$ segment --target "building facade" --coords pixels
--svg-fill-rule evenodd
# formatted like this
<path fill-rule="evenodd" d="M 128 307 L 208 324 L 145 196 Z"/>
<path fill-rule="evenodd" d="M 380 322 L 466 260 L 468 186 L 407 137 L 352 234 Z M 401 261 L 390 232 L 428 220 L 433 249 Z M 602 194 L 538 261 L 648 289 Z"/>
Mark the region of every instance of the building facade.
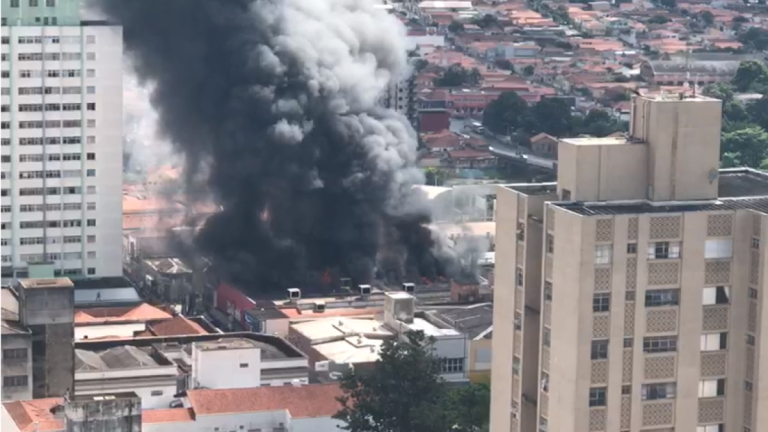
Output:
<path fill-rule="evenodd" d="M 80 0 L 2 0 L 2 268 L 3 278 L 41 276 L 29 267 L 45 263 L 50 276 L 85 277 L 121 276 L 121 248 L 122 127 L 122 29 L 99 21 L 85 21 L 80 18 Z"/>
<path fill-rule="evenodd" d="M 559 147 L 558 184 L 512 185 L 499 188 L 497 207 L 498 232 L 515 233 L 497 237 L 496 270 L 491 431 L 677 431 L 720 432 L 724 430 L 757 431 L 768 428 L 768 412 L 757 409 L 767 403 L 761 379 L 768 370 L 768 362 L 761 358 L 763 289 L 767 256 L 763 249 L 768 233 L 768 175 L 748 169 L 719 170 L 721 101 L 702 97 L 634 97 L 629 138 L 586 138 L 561 140 Z"/>

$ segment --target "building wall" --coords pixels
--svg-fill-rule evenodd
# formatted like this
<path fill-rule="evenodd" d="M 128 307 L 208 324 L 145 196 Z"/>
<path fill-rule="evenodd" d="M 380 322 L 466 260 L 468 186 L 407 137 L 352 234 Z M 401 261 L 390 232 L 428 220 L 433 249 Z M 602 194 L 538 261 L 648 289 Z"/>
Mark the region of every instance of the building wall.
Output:
<path fill-rule="evenodd" d="M 136 397 L 128 398 L 120 398 L 108 400 L 84 400 L 80 399 L 68 401 L 65 407 L 65 432 L 73 432 L 107 431 L 132 432 L 140 432 L 142 428 L 142 400 Z"/>
<path fill-rule="evenodd" d="M 257 348 L 239 349 L 229 349 L 223 348 L 218 350 L 202 349 L 193 344 L 192 353 L 192 379 L 195 387 L 216 388 L 238 388 L 259 387 L 261 378 L 261 350 Z"/>
<path fill-rule="evenodd" d="M 14 27 L 2 26 L 2 35 L 10 43 L 2 45 L 3 68 L 10 76 L 2 79 L 3 94 L 0 101 L 9 108 L 2 113 L 3 155 L 10 159 L 2 164 L 2 171 L 8 175 L 0 181 L 8 195 L 2 204 L 12 206 L 2 217 L 8 228 L 1 233 L 8 243 L 3 249 L 2 263 L 23 272 L 28 262 L 54 261 L 56 274 L 75 277 L 87 276 L 94 277 L 121 275 L 122 159 L 122 33 L 119 27 L 93 26 L 76 26 Z M 44 104 L 80 104 L 79 110 L 28 111 Z M 50 55 L 68 55 L 67 59 L 27 60 L 28 55 L 41 54 Z M 72 71 L 72 77 L 49 77 L 41 72 L 50 70 Z M 59 225 L 55 227 L 21 227 L 30 222 Z M 35 88 L 57 89 L 46 94 L 28 94 Z M 34 172 L 52 172 L 48 178 L 29 178 Z M 42 195 L 42 188 L 59 188 L 54 195 Z M 33 122 L 44 121 L 55 122 L 45 129 Z M 52 144 L 42 145 L 33 139 L 50 139 Z M 34 43 L 18 43 L 20 38 Z M 36 161 L 22 161 L 30 158 L 41 158 Z M 72 126 L 64 125 L 64 121 L 72 122 Z"/>
<path fill-rule="evenodd" d="M 487 339 L 483 338 L 476 340 L 470 341 L 469 368 L 468 376 L 472 382 L 489 382 L 491 369 L 492 345 L 492 339 Z"/>
<path fill-rule="evenodd" d="M 76 326 L 74 329 L 75 340 L 92 339 L 110 336 L 115 337 L 133 337 L 136 332 L 140 332 L 146 330 L 146 323 L 130 323 L 128 324 L 92 325 Z"/>
<path fill-rule="evenodd" d="M 174 396 L 178 391 L 176 375 L 164 375 L 166 376 L 142 377 L 137 376 L 125 378 L 107 378 L 96 380 L 83 380 L 76 376 L 75 391 L 76 396 L 91 395 L 101 395 L 105 393 L 116 393 L 133 392 L 140 397 L 143 409 L 160 409 L 169 408 L 172 401 L 176 399 Z"/>
<path fill-rule="evenodd" d="M 32 399 L 32 366 L 31 335 L 2 335 L 2 378 L 9 377 L 27 376 L 27 384 L 24 386 L 16 386 L 10 387 L 5 385 L 5 379 L 2 388 L 2 401 L 23 400 Z M 8 358 L 5 356 L 11 352 L 10 350 L 22 349 L 26 351 L 26 358 Z"/>

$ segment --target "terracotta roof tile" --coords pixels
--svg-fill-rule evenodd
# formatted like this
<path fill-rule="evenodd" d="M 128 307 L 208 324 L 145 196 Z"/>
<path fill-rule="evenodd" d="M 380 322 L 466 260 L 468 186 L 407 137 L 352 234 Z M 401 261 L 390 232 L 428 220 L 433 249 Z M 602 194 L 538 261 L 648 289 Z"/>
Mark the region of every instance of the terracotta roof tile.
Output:
<path fill-rule="evenodd" d="M 9 402 L 3 404 L 9 415 L 21 432 L 30 432 L 32 431 L 43 432 L 64 431 L 64 423 L 63 419 L 58 419 L 49 411 L 54 407 L 63 403 L 63 398 L 47 398 L 45 399 L 37 399 L 22 401 Z"/>
<path fill-rule="evenodd" d="M 149 424 L 166 423 L 187 422 L 194 421 L 194 413 L 192 409 L 188 408 L 170 408 L 168 409 L 150 409 L 142 411 L 142 424 Z"/>
<path fill-rule="evenodd" d="M 304 385 L 299 387 L 289 386 L 215 390 L 188 390 L 187 395 L 196 416 L 287 410 L 293 418 L 304 418 L 327 417 L 332 416 L 340 409 L 340 405 L 336 399 L 343 393 L 337 383 L 326 384 Z"/>
<path fill-rule="evenodd" d="M 198 324 L 182 316 L 176 316 L 174 318 L 150 325 L 149 329 L 152 334 L 158 336 L 176 336 L 202 334 L 207 334 L 209 333 Z"/>
<path fill-rule="evenodd" d="M 144 303 L 135 307 L 111 307 L 84 309 L 77 310 L 75 316 L 75 325 L 80 324 L 90 323 L 109 322 L 113 323 L 122 322 L 141 322 L 171 319 L 172 315 L 148 304 Z"/>

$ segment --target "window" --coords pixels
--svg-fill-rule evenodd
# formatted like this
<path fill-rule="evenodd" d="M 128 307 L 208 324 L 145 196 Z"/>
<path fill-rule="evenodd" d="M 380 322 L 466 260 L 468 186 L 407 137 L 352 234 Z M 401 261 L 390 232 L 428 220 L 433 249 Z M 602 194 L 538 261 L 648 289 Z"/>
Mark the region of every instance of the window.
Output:
<path fill-rule="evenodd" d="M 86 172 L 87 177 L 95 177 L 96 173 L 96 170 L 94 169 L 87 169 Z"/>
<path fill-rule="evenodd" d="M 627 254 L 631 255 L 635 255 L 637 252 L 637 244 L 635 243 L 628 243 L 627 246 Z"/>
<path fill-rule="evenodd" d="M 676 383 L 656 383 L 654 384 L 646 384 L 642 386 L 641 394 L 642 400 L 653 400 L 674 399 L 676 391 Z"/>
<path fill-rule="evenodd" d="M 95 227 L 96 225 L 96 220 L 94 219 L 88 219 L 87 222 L 87 226 L 90 227 Z"/>
<path fill-rule="evenodd" d="M 56 7 L 56 0 L 46 0 L 46 7 Z"/>
<path fill-rule="evenodd" d="M 624 338 L 623 345 L 624 348 L 632 348 L 633 346 L 633 338 Z"/>
<path fill-rule="evenodd" d="M 94 119 L 88 119 L 87 122 L 87 126 L 88 128 L 92 128 L 96 127 L 96 120 Z"/>
<path fill-rule="evenodd" d="M 697 426 L 696 432 L 723 432 L 725 431 L 724 424 L 714 424 L 716 425 Z M 744 432 L 748 432 L 748 428 L 744 427 Z"/>
<path fill-rule="evenodd" d="M 606 406 L 606 387 L 596 387 L 594 388 L 590 388 L 589 393 L 589 407 L 599 407 Z"/>
<path fill-rule="evenodd" d="M 550 329 L 545 327 L 544 331 L 542 332 L 543 346 L 548 347 L 552 346 L 551 345 L 551 331 Z"/>
<path fill-rule="evenodd" d="M 705 243 L 705 259 L 715 259 L 728 258 L 732 257 L 732 239 L 707 239 Z"/>
<path fill-rule="evenodd" d="M 88 235 L 87 238 L 87 243 L 96 243 L 96 236 L 94 235 Z"/>
<path fill-rule="evenodd" d="M 646 353 L 651 353 L 674 352 L 677 350 L 677 336 L 662 336 L 660 337 L 645 337 L 643 341 L 643 351 Z"/>
<path fill-rule="evenodd" d="M 680 242 L 657 242 L 655 243 L 650 243 L 648 247 L 648 259 L 673 259 L 680 258 Z"/>
<path fill-rule="evenodd" d="M 152 390 L 152 392 L 150 392 L 150 396 L 161 396 L 163 395 L 163 391 L 161 390 Z"/>
<path fill-rule="evenodd" d="M 612 249 L 612 245 L 597 245 L 595 248 L 595 264 L 610 264 L 611 262 Z"/>
<path fill-rule="evenodd" d="M 514 315 L 514 327 L 516 331 L 520 331 L 522 328 L 522 316 L 519 312 L 515 312 Z"/>
<path fill-rule="evenodd" d="M 706 380 L 700 381 L 699 386 L 699 398 L 725 396 L 725 391 L 726 379 L 714 379 L 712 380 Z"/>
<path fill-rule="evenodd" d="M 593 340 L 591 346 L 591 360 L 603 360 L 608 358 L 608 352 L 609 340 Z"/>
<path fill-rule="evenodd" d="M 746 334 L 746 341 L 747 345 L 751 346 L 755 346 L 755 336 L 751 334 Z"/>
<path fill-rule="evenodd" d="M 744 384 L 744 390 L 748 392 L 752 392 L 753 390 L 753 383 L 749 381 L 745 381 Z"/>
<path fill-rule="evenodd" d="M 715 333 L 701 334 L 700 339 L 700 350 L 704 352 L 705 351 L 716 351 L 723 350 L 727 349 L 727 332 L 723 332 L 721 333 Z"/>
<path fill-rule="evenodd" d="M 548 392 L 548 386 L 549 378 L 547 373 L 542 371 L 541 386 L 541 390 L 545 392 Z"/>
<path fill-rule="evenodd" d="M 757 289 L 753 288 L 749 288 L 748 291 L 748 297 L 751 299 L 757 299 L 758 297 L 758 293 Z"/>
<path fill-rule="evenodd" d="M 513 358 L 513 375 L 519 376 L 520 375 L 521 365 L 521 361 L 519 357 L 515 356 Z"/>
<path fill-rule="evenodd" d="M 610 294 L 605 293 L 593 294 L 593 312 L 608 312 L 610 309 Z"/>
<path fill-rule="evenodd" d="M 96 103 L 90 102 L 86 104 L 88 112 L 89 111 L 95 111 L 96 109 Z"/>
<path fill-rule="evenodd" d="M 716 287 L 708 287 L 704 288 L 703 293 L 703 305 L 728 304 L 729 302 L 729 294 L 730 288 L 726 286 L 720 286 Z"/>
<path fill-rule="evenodd" d="M 517 241 L 524 241 L 525 237 L 525 227 L 524 223 L 519 222 L 517 225 L 517 230 L 516 234 L 517 238 Z"/>
<path fill-rule="evenodd" d="M 19 6 L 20 1 L 18 0 L 11 0 L 10 3 L 10 7 L 14 8 L 18 8 Z"/>
<path fill-rule="evenodd" d="M 544 300 L 547 301 L 552 301 L 552 284 L 549 282 L 545 281 L 544 284 Z"/>
<path fill-rule="evenodd" d="M 28 375 L 22 375 L 18 376 L 3 376 L 3 387 L 23 387 L 28 386 Z"/>
<path fill-rule="evenodd" d="M 96 54 L 92 52 L 88 52 L 86 55 L 86 59 L 89 61 L 94 61 L 96 58 Z"/>
<path fill-rule="evenodd" d="M 87 69 L 86 74 L 87 77 L 90 78 L 94 78 L 96 74 L 95 73 L 95 69 Z"/>
<path fill-rule="evenodd" d="M 38 7 L 39 5 L 39 1 L 37 0 L 29 0 L 29 6 L 32 7 Z"/>
<path fill-rule="evenodd" d="M 553 253 L 554 251 L 554 236 L 550 234 L 547 234 L 547 253 Z"/>
<path fill-rule="evenodd" d="M 456 373 L 464 371 L 464 358 L 442 358 L 440 362 L 441 369 L 441 373 Z"/>
<path fill-rule="evenodd" d="M 760 239 L 756 237 L 753 237 L 751 240 L 751 248 L 755 249 L 759 249 L 760 245 Z"/>
<path fill-rule="evenodd" d="M 249 364 L 247 363 L 240 363 L 239 366 L 241 368 L 248 368 L 249 366 Z"/>
<path fill-rule="evenodd" d="M 679 289 L 664 289 L 662 290 L 648 290 L 645 294 L 645 307 L 675 306 L 679 304 Z"/>
<path fill-rule="evenodd" d="M 94 161 L 92 160 L 96 160 L 96 158 L 95 153 L 87 153 L 87 160 Z"/>
<path fill-rule="evenodd" d="M 630 302 L 634 302 L 636 299 L 636 295 L 635 291 L 626 291 L 625 294 L 625 301 Z"/>
<path fill-rule="evenodd" d="M 87 254 L 87 258 L 90 259 L 95 259 L 96 257 L 96 251 L 88 251 Z"/>
<path fill-rule="evenodd" d="M 86 209 L 89 210 L 96 210 L 96 203 L 94 202 L 88 202 L 87 205 Z"/>
<path fill-rule="evenodd" d="M 518 287 L 522 287 L 524 284 L 524 278 L 523 271 L 521 268 L 517 268 L 516 277 L 516 282 Z"/>
<path fill-rule="evenodd" d="M 14 348 L 10 349 L 3 349 L 2 354 L 3 360 L 20 360 L 27 359 L 28 353 L 27 348 Z"/>
<path fill-rule="evenodd" d="M 86 35 L 86 43 L 89 44 L 94 44 L 96 43 L 96 39 L 95 35 Z"/>
<path fill-rule="evenodd" d="M 623 385 L 622 388 L 622 395 L 631 395 L 632 391 L 631 390 L 631 385 Z"/>
<path fill-rule="evenodd" d="M 95 94 L 95 86 L 87 86 L 86 89 L 86 93 L 89 94 Z"/>
<path fill-rule="evenodd" d="M 94 268 L 88 268 L 87 270 L 87 274 L 90 275 L 95 275 L 96 273 L 96 269 Z"/>

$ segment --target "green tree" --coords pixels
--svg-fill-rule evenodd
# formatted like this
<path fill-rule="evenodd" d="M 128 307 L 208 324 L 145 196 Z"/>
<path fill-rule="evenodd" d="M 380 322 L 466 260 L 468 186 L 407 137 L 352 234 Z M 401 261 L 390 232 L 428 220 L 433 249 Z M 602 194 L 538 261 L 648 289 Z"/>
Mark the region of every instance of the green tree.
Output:
<path fill-rule="evenodd" d="M 434 80 L 434 84 L 437 86 L 446 87 L 455 87 L 465 85 L 465 84 L 474 85 L 478 84 L 481 80 L 482 76 L 478 69 L 474 68 L 469 71 L 459 64 L 455 64 L 450 66 L 443 72 L 442 76 Z"/>
<path fill-rule="evenodd" d="M 513 69 L 513 65 L 512 64 L 509 60 L 505 59 L 498 59 L 494 61 L 495 66 L 500 69 L 508 70 L 512 70 Z"/>
<path fill-rule="evenodd" d="M 449 25 L 448 28 L 449 32 L 454 33 L 460 33 L 464 31 L 464 24 L 460 22 L 456 21 L 452 21 Z"/>
<path fill-rule="evenodd" d="M 712 26 L 714 23 L 714 16 L 711 11 L 705 10 L 699 15 L 703 23 L 708 27 Z"/>
<path fill-rule="evenodd" d="M 714 98 L 719 99 L 725 102 L 732 100 L 734 94 L 733 89 L 731 85 L 722 83 L 712 84 L 708 85 L 703 88 L 702 92 L 705 96 Z"/>
<path fill-rule="evenodd" d="M 530 114 L 530 109 L 526 101 L 521 98 L 516 92 L 504 92 L 499 97 L 488 104 L 483 114 L 483 124 L 491 131 L 498 134 L 508 134 L 522 128 L 529 122 Z"/>
<path fill-rule="evenodd" d="M 482 80 L 482 75 L 478 69 L 477 68 L 473 68 L 468 72 L 466 82 L 467 83 L 474 86 L 474 85 L 478 85 Z"/>
<path fill-rule="evenodd" d="M 475 24 L 484 29 L 492 26 L 496 25 L 498 21 L 495 15 L 486 14 L 481 18 L 476 18 L 474 21 Z"/>
<path fill-rule="evenodd" d="M 450 430 L 458 432 L 478 432 L 483 430 L 489 425 L 490 403 L 490 386 L 485 383 L 481 383 L 456 388 L 449 391 L 444 406 L 447 414 Z"/>
<path fill-rule="evenodd" d="M 421 71 L 429 65 L 428 61 L 424 59 L 417 59 L 413 64 L 414 68 L 416 72 L 420 72 Z"/>
<path fill-rule="evenodd" d="M 543 132 L 558 137 L 566 136 L 571 133 L 572 123 L 572 115 L 570 107 L 562 98 L 544 98 L 533 107 L 533 116 L 536 122 L 538 132 Z"/>
<path fill-rule="evenodd" d="M 616 118 L 606 111 L 601 109 L 592 109 L 584 118 L 574 117 L 574 132 L 577 134 L 585 134 L 599 137 L 603 137 L 624 129 L 625 125 Z"/>
<path fill-rule="evenodd" d="M 533 75 L 535 71 L 535 67 L 532 65 L 528 65 L 523 68 L 523 75 L 527 77 L 529 77 Z"/>
<path fill-rule="evenodd" d="M 745 129 L 724 133 L 722 139 L 722 150 L 724 154 L 730 154 L 729 158 L 733 159 L 746 166 L 753 167 L 759 167 L 768 155 L 768 134 L 762 127 L 753 127 Z"/>
<path fill-rule="evenodd" d="M 669 23 L 670 19 L 662 15 L 655 15 L 649 19 L 647 23 L 654 24 L 664 24 Z"/>
<path fill-rule="evenodd" d="M 733 79 L 732 78 L 732 83 L 736 90 L 742 92 L 753 90 L 757 88 L 765 88 L 768 83 L 768 68 L 761 62 L 752 60 L 741 62 Z"/>
<path fill-rule="evenodd" d="M 345 376 L 340 383 L 344 395 L 338 398 L 342 407 L 334 417 L 346 424 L 340 428 L 352 432 L 447 432 L 448 423 L 443 406 L 446 390 L 439 380 L 440 368 L 438 360 L 433 354 L 432 348 L 433 340 L 424 336 L 422 332 L 409 332 L 405 341 L 387 340 L 382 345 L 380 356 L 371 372 L 358 374 L 353 372 Z"/>
<path fill-rule="evenodd" d="M 762 98 L 756 101 L 752 102 L 747 106 L 746 110 L 749 116 L 750 121 L 768 131 L 768 96 L 763 96 Z"/>
<path fill-rule="evenodd" d="M 768 31 L 757 27 L 750 27 L 749 29 L 738 36 L 738 40 L 746 47 L 754 51 L 763 51 L 768 49 Z"/>

